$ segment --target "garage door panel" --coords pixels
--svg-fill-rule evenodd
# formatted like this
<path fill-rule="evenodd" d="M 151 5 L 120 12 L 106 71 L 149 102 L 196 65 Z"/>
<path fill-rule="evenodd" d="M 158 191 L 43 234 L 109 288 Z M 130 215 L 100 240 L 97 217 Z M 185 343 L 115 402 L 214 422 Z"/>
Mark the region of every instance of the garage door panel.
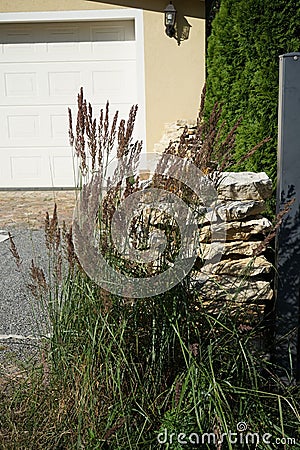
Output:
<path fill-rule="evenodd" d="M 18 63 L 16 64 L 1 64 L 0 83 L 0 105 L 13 104 L 23 104 L 24 100 L 26 103 L 26 98 L 33 99 L 38 96 L 39 75 L 36 71 L 36 68 L 31 64 L 27 65 L 23 63 L 22 69 Z"/>
<path fill-rule="evenodd" d="M 33 180 L 39 181 L 41 177 L 42 173 L 42 156 L 30 156 L 11 156 L 10 159 L 11 178 L 14 180 L 25 181 L 29 181 L 32 183 Z"/>
<path fill-rule="evenodd" d="M 49 116 L 47 109 L 38 107 L 23 107 L 14 107 L 0 108 L 0 122 L 1 142 L 0 147 L 4 146 L 7 148 L 19 146 L 21 145 L 25 147 L 30 146 L 34 147 L 44 145 L 45 141 L 49 136 L 48 128 Z"/>
<path fill-rule="evenodd" d="M 17 26 L 15 25 L 5 25 L 1 27 L 0 33 L 0 37 L 2 45 L 2 53 L 4 60 L 8 57 L 9 61 L 12 57 L 13 59 L 21 54 L 25 57 L 31 57 L 35 53 L 36 49 L 34 42 L 33 31 L 30 25 L 21 24 Z"/>
<path fill-rule="evenodd" d="M 2 51 L 3 59 L 9 61 L 14 61 L 16 56 L 18 58 L 21 53 L 22 57 L 23 60 L 32 59 L 37 50 L 35 46 L 34 45 L 29 43 L 27 44 L 23 43 L 25 44 L 12 44 L 2 45 Z"/>
<path fill-rule="evenodd" d="M 37 62 L 35 63 L 52 62 L 95 61 L 100 60 L 114 61 L 116 59 L 125 61 L 128 60 L 135 60 L 136 56 L 136 46 L 135 42 L 100 42 L 94 43 L 86 42 L 84 43 L 80 43 L 76 46 L 67 44 L 61 45 L 56 45 L 50 48 L 42 44 L 36 44 L 34 47 L 22 45 L 16 47 L 12 45 L 12 52 L 2 51 L 1 58 L 2 62 L 15 63 L 17 58 L 19 63 Z"/>
<path fill-rule="evenodd" d="M 125 63 L 115 61 L 111 64 L 104 62 L 96 68 L 91 67 L 91 72 L 92 78 L 91 82 L 92 88 L 91 97 L 95 99 L 98 98 L 101 103 L 102 103 L 108 99 L 112 102 L 119 103 L 126 103 L 136 101 L 136 85 L 137 81 L 136 76 L 136 66 L 134 61 L 132 61 Z"/>
<path fill-rule="evenodd" d="M 135 101 L 136 95 L 136 85 L 137 81 L 136 70 L 136 61 L 125 61 L 116 60 L 114 61 L 100 61 L 96 63 L 90 63 L 83 69 L 82 64 L 78 63 L 66 64 L 57 63 L 52 65 L 52 71 L 43 75 L 47 78 L 48 90 L 48 96 L 45 96 L 45 102 L 50 104 L 59 103 L 69 104 L 74 102 L 74 98 L 76 99 L 80 87 L 84 86 L 86 95 L 93 104 L 95 101 L 103 103 L 108 99 L 112 102 L 125 103 Z"/>
<path fill-rule="evenodd" d="M 67 143 L 68 135 L 69 120 L 68 119 L 67 113 L 65 110 L 64 113 L 58 114 L 57 112 L 49 114 L 49 118 L 50 136 L 52 140 L 56 141 L 53 145 L 57 144 L 57 141 L 61 143 Z"/>
<path fill-rule="evenodd" d="M 9 71 L 3 73 L 4 81 L 3 85 L 4 89 L 3 93 L 5 97 L 15 97 L 17 98 L 22 97 L 26 97 L 31 98 L 37 96 L 37 73 L 28 71 L 20 72 L 12 72 L 13 68 L 8 68 Z"/>
<path fill-rule="evenodd" d="M 38 186 L 41 182 L 44 179 L 48 181 L 49 177 L 45 170 L 45 163 L 47 159 L 47 156 L 37 150 L 33 150 L 29 153 L 22 148 L 14 148 L 10 150 L 9 154 L 0 151 L 1 160 L 3 164 L 0 171 L 1 175 L 1 180 L 5 179 L 10 181 L 10 186 L 16 187 L 33 186 Z"/>
<path fill-rule="evenodd" d="M 78 87 L 85 83 L 82 78 L 80 70 L 70 70 L 57 67 L 57 70 L 45 74 L 47 77 L 48 93 L 48 97 L 55 101 L 55 97 L 63 97 L 65 100 L 70 99 L 74 96 L 74 92 L 78 91 Z M 45 100 L 47 99 L 47 95 L 45 95 Z"/>
<path fill-rule="evenodd" d="M 57 148 L 53 151 L 52 147 L 46 147 L 42 149 L 30 149 L 17 148 L 11 149 L 10 155 L 5 155 L 0 151 L 1 158 L 4 164 L 1 165 L 0 172 L 1 179 L 5 178 L 10 180 L 11 187 L 54 187 L 75 187 L 74 173 L 72 160 L 71 149 L 66 147 Z"/>
<path fill-rule="evenodd" d="M 2 70 L 0 88 L 0 99 L 1 105 L 30 105 L 35 104 L 39 105 L 68 104 L 73 103 L 81 86 L 87 86 L 87 91 L 92 98 L 90 96 L 91 101 L 97 100 L 102 102 L 109 99 L 113 102 L 127 102 L 133 99 L 136 95 L 136 85 L 137 81 L 135 61 L 125 61 L 116 60 L 114 61 L 102 61 L 90 63 L 85 67 L 80 62 L 66 63 L 68 62 L 39 65 L 37 68 L 34 63 L 22 64 L 22 71 L 19 64 L 10 65 L 2 64 Z"/>
<path fill-rule="evenodd" d="M 116 58 L 120 59 L 135 58 L 135 32 L 134 21 L 128 20 L 122 21 L 112 21 L 77 23 L 66 23 L 34 24 L 20 24 L 16 25 L 6 24 L 2 24 L 0 28 L 0 51 L 4 62 L 14 62 L 17 56 L 19 62 L 37 61 L 59 61 L 83 59 L 88 60 L 99 59 L 98 51 L 102 52 L 101 59 L 107 59 L 112 60 Z"/>
<path fill-rule="evenodd" d="M 68 129 L 69 125 L 68 112 L 68 107 L 65 105 L 57 105 L 53 106 L 15 107 L 0 108 L 0 122 L 1 146 L 10 147 L 19 146 L 21 142 L 23 147 L 32 146 L 41 146 L 45 145 L 45 141 L 51 142 L 51 145 L 64 145 L 68 144 Z M 133 103 L 132 102 L 122 103 L 110 102 L 110 118 L 111 122 L 116 111 L 119 111 L 119 118 L 127 119 L 129 111 Z M 106 102 L 108 97 L 102 103 L 92 103 L 94 115 L 99 117 L 101 109 L 105 109 Z M 75 120 L 77 105 L 73 103 L 69 105 L 73 111 Z"/>
<path fill-rule="evenodd" d="M 123 61 L 132 60 L 136 60 L 136 42 L 97 42 L 91 44 L 91 55 L 87 54 L 86 57 L 88 59 L 94 59 L 96 54 L 101 54 L 101 59 L 109 61 L 116 60 L 125 60 Z"/>
<path fill-rule="evenodd" d="M 40 118 L 38 114 L 34 115 L 25 115 L 16 114 L 12 115 L 8 115 L 7 118 L 8 140 L 12 141 L 15 139 L 29 139 L 32 143 L 32 140 L 36 138 L 41 136 L 40 123 Z"/>
<path fill-rule="evenodd" d="M 9 24 L 2 24 L 0 31 L 1 42 L 6 45 L 15 44 L 32 43 L 30 44 L 43 43 L 70 42 L 82 42 L 99 41 L 108 40 L 135 41 L 135 28 L 133 20 L 100 20 L 98 21 L 76 22 L 66 22 L 62 23 L 58 22 L 38 23 L 33 25 L 29 23 Z M 116 35 L 105 36 L 105 33 L 119 33 Z"/>
<path fill-rule="evenodd" d="M 20 63 L 9 65 L 3 63 L 2 68 L 0 88 L 0 105 L 30 105 L 34 104 L 38 105 L 53 104 L 57 103 L 57 98 L 59 98 L 61 103 L 71 102 L 74 101 L 74 93 L 77 93 L 80 86 L 84 85 L 87 81 L 83 76 L 82 64 L 78 63 L 74 64 L 70 63 L 60 63 L 36 65 L 35 63 L 22 63 L 22 68 L 20 71 Z"/>
<path fill-rule="evenodd" d="M 69 124 L 67 106 L 60 106 L 58 107 L 31 107 L 7 108 L 7 112 L 0 109 L 0 131 L 2 140 L 1 147 L 4 146 L 8 149 L 22 145 L 22 147 L 35 147 L 42 148 L 46 145 L 58 146 L 69 144 L 68 130 Z M 77 109 L 75 105 L 71 105 L 73 110 Z"/>
<path fill-rule="evenodd" d="M 72 157 L 67 155 L 53 154 L 49 159 L 51 166 L 51 174 L 53 178 L 53 184 L 59 187 L 67 185 L 71 187 L 76 185 L 74 177 L 78 176 L 74 174 L 72 166 Z"/>
<path fill-rule="evenodd" d="M 81 24 L 71 24 L 64 26 L 67 24 L 56 24 L 46 24 L 44 27 L 44 33 L 43 42 L 47 41 L 47 51 L 56 50 L 60 51 L 65 47 L 60 45 L 62 44 L 60 43 L 69 44 L 68 48 L 78 49 L 78 43 L 85 40 L 84 37 L 84 31 L 80 25 Z M 36 42 L 38 42 L 39 37 L 36 35 Z M 38 27 L 36 30 L 38 34 Z"/>

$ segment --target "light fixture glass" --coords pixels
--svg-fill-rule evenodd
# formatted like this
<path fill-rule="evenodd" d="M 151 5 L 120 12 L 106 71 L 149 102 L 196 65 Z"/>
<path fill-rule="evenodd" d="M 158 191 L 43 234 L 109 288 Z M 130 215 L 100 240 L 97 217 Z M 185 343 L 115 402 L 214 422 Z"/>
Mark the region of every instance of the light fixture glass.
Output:
<path fill-rule="evenodd" d="M 176 14 L 177 12 L 172 2 L 170 2 L 170 4 L 166 7 L 164 11 L 165 15 L 165 21 L 166 33 L 169 37 L 173 37 L 175 36 L 175 32 Z"/>

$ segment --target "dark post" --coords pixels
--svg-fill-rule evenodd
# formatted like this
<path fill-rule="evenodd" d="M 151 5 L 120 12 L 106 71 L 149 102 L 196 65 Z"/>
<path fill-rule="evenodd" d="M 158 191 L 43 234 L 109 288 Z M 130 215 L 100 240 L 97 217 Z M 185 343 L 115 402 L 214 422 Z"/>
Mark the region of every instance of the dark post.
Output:
<path fill-rule="evenodd" d="M 289 212 L 285 217 L 277 235 L 276 250 L 277 281 L 276 286 L 276 351 L 275 360 L 287 373 L 289 378 L 294 381 L 300 379 L 299 326 L 300 267 L 300 53 L 290 53 L 280 56 L 278 139 L 278 173 L 277 196 L 277 211 L 283 208 L 284 204 L 292 198 L 296 198 Z"/>

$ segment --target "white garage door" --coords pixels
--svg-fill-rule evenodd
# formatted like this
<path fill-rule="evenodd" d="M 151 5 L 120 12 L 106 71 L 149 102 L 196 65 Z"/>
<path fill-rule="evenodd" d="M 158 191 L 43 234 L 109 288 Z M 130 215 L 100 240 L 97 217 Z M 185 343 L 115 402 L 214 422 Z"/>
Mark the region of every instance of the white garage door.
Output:
<path fill-rule="evenodd" d="M 4 24 L 0 25 L 0 188 L 31 188 L 74 187 L 74 180 L 72 160 L 68 139 L 68 122 L 67 107 L 72 107 L 75 116 L 77 95 L 81 86 L 87 99 L 91 102 L 96 113 L 109 99 L 111 113 L 118 109 L 122 117 L 126 117 L 132 104 L 138 102 L 136 47 L 133 20 L 51 23 Z"/>

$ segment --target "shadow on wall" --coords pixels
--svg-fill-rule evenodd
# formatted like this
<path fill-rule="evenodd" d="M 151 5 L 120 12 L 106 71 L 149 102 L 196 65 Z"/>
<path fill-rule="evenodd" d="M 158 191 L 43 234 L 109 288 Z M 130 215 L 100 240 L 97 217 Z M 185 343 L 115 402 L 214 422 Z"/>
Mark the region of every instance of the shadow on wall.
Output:
<path fill-rule="evenodd" d="M 99 0 L 86 0 L 92 3 L 100 3 L 110 5 L 114 5 L 121 6 L 129 8 L 136 8 L 151 11 L 164 13 L 163 12 L 166 6 L 170 3 L 169 0 L 109 0 L 105 1 Z M 173 0 L 173 4 L 178 12 L 178 16 L 185 16 L 197 18 L 201 19 L 205 19 L 205 1 L 193 0 Z"/>
<path fill-rule="evenodd" d="M 186 17 L 205 18 L 205 3 L 194 0 L 188 0 L 184 2 L 181 0 L 174 0 L 173 4 L 177 11 L 177 15 L 175 29 L 175 36 L 174 36 L 179 46 L 184 41 L 189 39 L 191 26 Z M 158 12 L 162 14 L 162 24 L 164 11 L 170 0 L 116 0 L 104 1 L 106 2 L 101 1 L 102 4 L 115 5 L 123 7 L 136 8 L 154 12 Z M 99 3 L 101 0 L 87 0 L 94 3 Z"/>
<path fill-rule="evenodd" d="M 300 241 L 299 237 L 300 221 L 300 207 L 296 201 L 284 219 L 278 233 L 277 240 L 277 293 L 276 306 L 277 320 L 276 327 L 277 333 L 274 359 L 277 364 L 289 371 L 292 362 L 291 376 L 300 381 L 300 334 L 299 330 L 300 312 Z M 284 206 L 286 202 L 296 197 L 295 186 L 289 186 L 288 192 L 281 192 L 280 206 Z"/>
<path fill-rule="evenodd" d="M 177 40 L 178 45 L 180 45 L 182 41 L 188 40 L 190 32 L 191 25 L 190 25 L 185 17 L 179 12 L 181 11 L 177 11 L 177 16 L 175 29 L 176 31 L 175 35 L 175 39 Z"/>

